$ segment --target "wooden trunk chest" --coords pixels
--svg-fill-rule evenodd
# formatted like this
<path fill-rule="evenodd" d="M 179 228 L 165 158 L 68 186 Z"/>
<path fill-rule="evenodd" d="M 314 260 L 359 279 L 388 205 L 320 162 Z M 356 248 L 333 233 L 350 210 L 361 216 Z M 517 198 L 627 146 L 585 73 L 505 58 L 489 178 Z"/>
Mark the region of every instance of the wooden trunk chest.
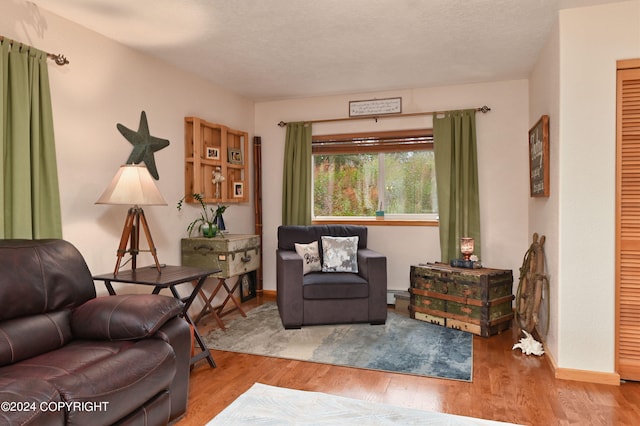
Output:
<path fill-rule="evenodd" d="M 211 276 L 221 278 L 228 278 L 244 274 L 258 269 L 260 264 L 260 240 L 259 235 L 227 234 L 218 237 L 210 238 L 185 238 L 181 240 L 181 249 L 182 265 L 187 266 L 220 268 L 221 272 Z"/>
<path fill-rule="evenodd" d="M 455 268 L 444 264 L 435 263 L 411 267 L 410 280 L 410 317 L 448 327 L 467 331 L 485 337 L 499 333 L 510 328 L 513 317 L 512 301 L 514 297 L 512 292 L 513 280 L 513 271 L 487 268 L 475 269 Z"/>

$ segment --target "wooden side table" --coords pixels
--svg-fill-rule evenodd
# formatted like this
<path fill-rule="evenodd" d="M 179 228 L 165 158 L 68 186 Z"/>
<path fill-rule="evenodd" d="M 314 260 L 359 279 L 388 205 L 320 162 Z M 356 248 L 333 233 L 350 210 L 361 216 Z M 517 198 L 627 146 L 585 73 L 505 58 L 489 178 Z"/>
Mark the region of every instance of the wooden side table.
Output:
<path fill-rule="evenodd" d="M 153 286 L 152 294 L 157 294 L 163 289 L 168 288 L 174 297 L 185 303 L 182 316 L 188 323 L 192 325 L 195 339 L 202 351 L 192 357 L 190 363 L 192 365 L 205 357 L 211 367 L 217 367 L 209 350 L 206 346 L 197 328 L 196 324 L 189 315 L 188 310 L 204 284 L 207 277 L 220 272 L 218 268 L 201 268 L 182 266 L 163 266 L 159 273 L 155 266 L 130 270 L 120 271 L 116 274 L 111 273 L 93 276 L 94 280 L 103 281 L 110 295 L 116 294 L 111 282 L 116 282 L 132 284 Z M 193 281 L 194 286 L 188 297 L 181 297 L 175 286 Z"/>
<path fill-rule="evenodd" d="M 218 284 L 211 294 L 207 297 L 203 290 L 198 291 L 204 303 L 202 310 L 195 318 L 196 323 L 204 316 L 208 314 L 212 315 L 221 329 L 226 329 L 221 317 L 235 310 L 239 311 L 242 316 L 247 317 L 235 294 L 238 288 L 245 284 L 249 278 L 249 273 L 257 270 L 260 264 L 260 239 L 258 235 L 246 234 L 225 234 L 212 238 L 186 238 L 181 241 L 182 264 L 197 267 L 216 267 L 220 271 L 212 276 L 218 278 Z M 227 293 L 223 302 L 218 306 L 213 306 L 213 300 L 222 289 Z M 238 278 L 233 286 L 229 285 L 229 279 L 237 276 Z M 234 305 L 225 311 L 225 307 L 230 301 Z"/>

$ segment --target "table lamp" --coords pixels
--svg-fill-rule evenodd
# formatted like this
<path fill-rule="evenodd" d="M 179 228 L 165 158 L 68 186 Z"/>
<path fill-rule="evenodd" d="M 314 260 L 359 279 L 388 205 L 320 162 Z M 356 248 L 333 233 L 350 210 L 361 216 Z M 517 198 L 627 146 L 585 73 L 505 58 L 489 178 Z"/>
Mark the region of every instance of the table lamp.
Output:
<path fill-rule="evenodd" d="M 465 261 L 469 261 L 471 256 L 472 254 L 473 256 L 474 248 L 474 239 L 469 237 L 462 237 L 460 240 L 460 246 L 461 252 Z"/>
<path fill-rule="evenodd" d="M 117 275 L 123 256 L 127 253 L 131 254 L 131 269 L 136 270 L 136 257 L 140 251 L 147 251 L 151 253 L 155 261 L 157 271 L 161 272 L 155 248 L 143 210 L 140 206 L 157 205 L 168 205 L 156 186 L 146 166 L 142 165 L 127 164 L 120 167 L 110 184 L 95 204 L 130 205 L 134 205 L 128 210 L 117 254 L 117 260 L 113 275 Z M 149 250 L 140 250 L 139 241 L 140 225 L 143 229 L 149 246 Z M 130 244 L 127 250 L 127 243 Z"/>

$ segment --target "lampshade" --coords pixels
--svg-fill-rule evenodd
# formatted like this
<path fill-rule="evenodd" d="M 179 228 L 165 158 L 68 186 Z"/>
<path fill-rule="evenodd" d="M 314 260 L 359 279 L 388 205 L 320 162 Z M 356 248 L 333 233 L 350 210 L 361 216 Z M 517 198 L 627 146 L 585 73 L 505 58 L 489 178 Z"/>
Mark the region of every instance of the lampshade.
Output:
<path fill-rule="evenodd" d="M 146 167 L 142 165 L 127 164 L 120 167 L 117 173 L 108 187 L 96 202 L 96 204 L 114 204 L 137 205 L 167 205 L 167 203 L 157 188 L 153 179 Z"/>
<path fill-rule="evenodd" d="M 460 240 L 460 246 L 461 252 L 463 255 L 463 259 L 465 260 L 469 260 L 474 251 L 474 239 L 469 237 L 462 237 Z"/>

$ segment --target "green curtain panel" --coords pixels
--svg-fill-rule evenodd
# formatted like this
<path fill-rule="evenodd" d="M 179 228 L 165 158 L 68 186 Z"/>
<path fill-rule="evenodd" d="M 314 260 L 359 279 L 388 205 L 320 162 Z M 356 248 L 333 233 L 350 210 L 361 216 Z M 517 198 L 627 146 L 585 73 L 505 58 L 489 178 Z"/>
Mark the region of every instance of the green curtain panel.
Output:
<path fill-rule="evenodd" d="M 481 258 L 481 246 L 477 156 L 475 118 L 475 110 L 447 111 L 441 119 L 434 115 L 433 121 L 434 149 L 439 211 L 439 225 L 442 262 L 449 263 L 450 260 L 461 258 L 460 247 L 460 237 L 474 237 L 475 247 L 474 254 Z"/>
<path fill-rule="evenodd" d="M 311 171 L 312 141 L 312 125 L 299 122 L 287 124 L 286 133 L 283 178 L 282 225 L 311 225 Z"/>
<path fill-rule="evenodd" d="M 3 158 L 0 166 L 2 179 L 0 187 L 0 208 L 2 212 L 0 219 L 0 238 L 23 238 L 27 239 L 62 238 L 62 229 L 52 111 L 46 53 L 19 43 L 11 43 L 6 39 L 0 42 L 0 144 Z"/>

